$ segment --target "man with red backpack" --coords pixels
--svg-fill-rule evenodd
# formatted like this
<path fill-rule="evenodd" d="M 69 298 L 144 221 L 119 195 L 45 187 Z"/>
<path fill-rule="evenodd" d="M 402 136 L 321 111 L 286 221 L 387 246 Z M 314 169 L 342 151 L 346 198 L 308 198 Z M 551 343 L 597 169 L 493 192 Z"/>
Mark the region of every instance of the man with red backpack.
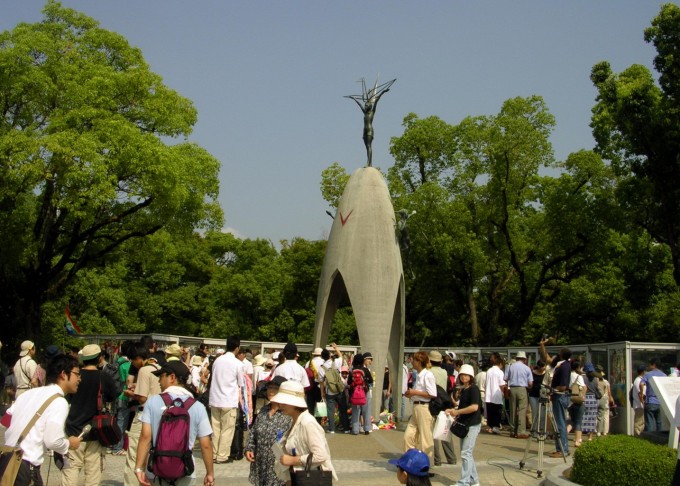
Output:
<path fill-rule="evenodd" d="M 213 452 L 211 438 L 212 430 L 205 407 L 198 405 L 190 392 L 184 387 L 188 377 L 188 370 L 184 364 L 178 361 L 169 361 L 153 374 L 159 377 L 161 393 L 150 397 L 146 402 L 142 416 L 142 430 L 137 451 L 135 474 L 142 485 L 149 485 L 157 478 L 162 485 L 186 486 L 192 483 L 194 475 L 194 465 L 192 453 L 193 444 L 198 437 L 206 472 L 203 482 L 204 486 L 214 486 Z"/>

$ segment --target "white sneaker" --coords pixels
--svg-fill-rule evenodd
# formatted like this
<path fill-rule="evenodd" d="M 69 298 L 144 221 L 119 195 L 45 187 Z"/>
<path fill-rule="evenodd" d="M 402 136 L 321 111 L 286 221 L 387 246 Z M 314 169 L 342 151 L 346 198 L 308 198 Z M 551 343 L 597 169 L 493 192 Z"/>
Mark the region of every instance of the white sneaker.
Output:
<path fill-rule="evenodd" d="M 501 428 L 497 427 L 494 427 L 492 430 L 494 434 L 501 434 Z"/>
<path fill-rule="evenodd" d="M 332 434 L 335 434 L 335 431 L 331 431 L 328 433 Z"/>

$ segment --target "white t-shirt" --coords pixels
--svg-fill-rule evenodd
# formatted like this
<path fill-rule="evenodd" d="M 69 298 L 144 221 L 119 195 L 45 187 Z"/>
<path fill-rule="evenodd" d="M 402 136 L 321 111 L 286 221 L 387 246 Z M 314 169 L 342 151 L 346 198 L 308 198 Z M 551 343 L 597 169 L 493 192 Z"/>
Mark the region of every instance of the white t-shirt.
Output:
<path fill-rule="evenodd" d="M 585 381 L 583 375 L 577 373 L 573 371 L 572 370 L 570 377 L 570 386 L 576 383 L 581 387 L 585 387 Z"/>
<path fill-rule="evenodd" d="M 212 377 L 209 398 L 209 405 L 214 407 L 223 408 L 237 408 L 239 403 L 239 396 L 240 388 L 245 386 L 245 369 L 242 362 L 230 351 L 215 360 L 212 367 Z"/>
<path fill-rule="evenodd" d="M 501 389 L 506 383 L 504 379 L 504 373 L 498 366 L 494 365 L 487 372 L 485 390 L 485 403 L 503 404 L 503 394 Z"/>
<path fill-rule="evenodd" d="M 288 360 L 276 367 L 273 373 L 273 377 L 281 376 L 289 380 L 295 381 L 302 384 L 305 388 L 310 386 L 309 380 L 305 370 L 297 361 L 290 359 L 292 360 Z"/>
<path fill-rule="evenodd" d="M 64 434 L 64 425 L 69 412 L 69 404 L 63 396 L 64 392 L 58 385 L 53 384 L 29 390 L 17 398 L 13 405 L 6 412 L 12 416 L 11 426 L 5 431 L 5 445 L 15 446 L 23 430 L 48 398 L 56 394 L 60 394 L 46 409 L 21 443 L 21 447 L 23 451 L 23 460 L 27 461 L 36 466 L 43 464 L 45 448 L 64 454 L 68 453 L 69 443 Z"/>
<path fill-rule="evenodd" d="M 642 409 L 644 408 L 639 398 L 640 389 L 640 385 L 642 378 L 642 376 L 638 376 L 634 381 L 633 386 L 633 408 L 636 409 Z"/>

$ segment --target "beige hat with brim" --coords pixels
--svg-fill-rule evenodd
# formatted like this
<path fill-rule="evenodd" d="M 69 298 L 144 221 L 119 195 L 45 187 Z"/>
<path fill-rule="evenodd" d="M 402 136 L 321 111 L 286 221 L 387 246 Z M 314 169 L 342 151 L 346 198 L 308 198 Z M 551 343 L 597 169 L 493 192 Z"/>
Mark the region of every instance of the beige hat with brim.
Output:
<path fill-rule="evenodd" d="M 260 354 L 257 354 L 253 359 L 253 364 L 256 366 L 263 366 L 264 364 L 267 360 L 267 358 L 266 358 Z"/>
<path fill-rule="evenodd" d="M 524 351 L 520 351 L 516 354 L 515 359 L 527 359 L 526 354 Z"/>
<path fill-rule="evenodd" d="M 272 402 L 294 406 L 300 408 L 308 408 L 305 399 L 304 387 L 300 383 L 290 380 L 289 380 L 281 384 L 277 394 L 271 399 Z"/>
<path fill-rule="evenodd" d="M 463 364 L 465 365 L 462 365 L 459 371 L 459 375 L 461 374 L 465 374 L 473 378 L 474 378 L 474 369 L 471 365 L 467 364 Z"/>
<path fill-rule="evenodd" d="M 92 360 L 98 357 L 101 353 L 101 349 L 99 345 L 95 344 L 90 344 L 85 346 L 82 350 L 81 360 L 85 361 Z"/>
<path fill-rule="evenodd" d="M 172 344 L 165 348 L 165 353 L 170 356 L 180 357 L 182 353 L 181 347 L 177 344 Z"/>
<path fill-rule="evenodd" d="M 200 356 L 197 355 L 192 358 L 192 365 L 197 366 L 201 366 L 203 363 L 203 358 Z"/>
<path fill-rule="evenodd" d="M 34 344 L 32 341 L 26 340 L 21 343 L 21 346 L 20 357 L 24 357 L 28 354 L 30 350 L 34 348 Z"/>

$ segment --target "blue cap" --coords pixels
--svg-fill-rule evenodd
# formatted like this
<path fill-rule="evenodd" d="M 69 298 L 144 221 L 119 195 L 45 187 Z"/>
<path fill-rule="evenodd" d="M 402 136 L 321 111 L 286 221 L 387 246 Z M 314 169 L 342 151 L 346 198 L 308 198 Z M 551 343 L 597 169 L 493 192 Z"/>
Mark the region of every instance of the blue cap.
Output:
<path fill-rule="evenodd" d="M 591 362 L 587 362 L 589 363 L 586 363 L 583 369 L 585 373 L 593 372 L 596 370 Z"/>
<path fill-rule="evenodd" d="M 397 466 L 408 474 L 410 475 L 424 477 L 428 476 L 430 464 L 428 456 L 423 451 L 413 448 L 404 453 L 399 459 L 389 459 L 389 463 Z"/>

